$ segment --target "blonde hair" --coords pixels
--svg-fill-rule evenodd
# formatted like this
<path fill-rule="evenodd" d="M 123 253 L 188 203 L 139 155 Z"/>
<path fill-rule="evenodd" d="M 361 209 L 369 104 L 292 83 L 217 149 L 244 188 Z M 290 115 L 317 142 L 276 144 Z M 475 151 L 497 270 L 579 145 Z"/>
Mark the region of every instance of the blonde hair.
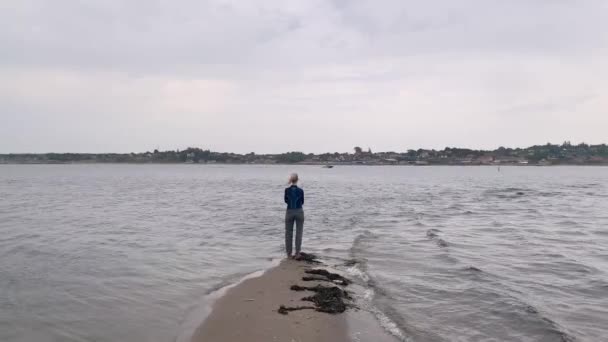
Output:
<path fill-rule="evenodd" d="M 289 178 L 288 183 L 291 184 L 297 184 L 299 178 L 297 173 L 292 173 Z"/>

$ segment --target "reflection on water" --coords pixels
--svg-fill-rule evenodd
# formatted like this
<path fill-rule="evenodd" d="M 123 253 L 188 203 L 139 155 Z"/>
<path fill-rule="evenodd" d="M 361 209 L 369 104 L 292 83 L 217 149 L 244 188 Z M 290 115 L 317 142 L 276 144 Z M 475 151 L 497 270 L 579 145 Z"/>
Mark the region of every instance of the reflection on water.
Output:
<path fill-rule="evenodd" d="M 357 277 L 363 302 L 394 334 L 420 341 L 471 341 L 489 339 L 517 341 L 599 341 L 608 331 L 608 169 L 599 167 L 503 167 L 499 173 L 492 167 L 338 167 L 331 169 L 309 166 L 93 165 L 0 166 L 0 341 L 174 341 L 207 293 L 249 272 L 270 266 L 270 259 L 281 256 L 283 208 L 282 189 L 288 172 L 299 171 L 307 194 L 304 247 L 331 260 L 358 259 L 362 263 L 344 270 Z"/>

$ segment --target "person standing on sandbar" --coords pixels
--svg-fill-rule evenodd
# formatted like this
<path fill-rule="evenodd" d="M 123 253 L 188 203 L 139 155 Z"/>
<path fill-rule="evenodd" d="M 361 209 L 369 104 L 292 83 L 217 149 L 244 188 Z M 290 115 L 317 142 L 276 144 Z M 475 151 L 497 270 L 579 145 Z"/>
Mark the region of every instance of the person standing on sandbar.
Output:
<path fill-rule="evenodd" d="M 293 227 L 295 221 L 296 227 L 295 250 L 295 257 L 297 260 L 300 256 L 304 219 L 304 212 L 302 207 L 304 203 L 304 191 L 297 186 L 298 180 L 298 175 L 294 173 L 290 175 L 289 182 L 289 187 L 285 189 L 284 199 L 287 206 L 285 221 L 285 245 L 287 257 L 292 259 Z"/>

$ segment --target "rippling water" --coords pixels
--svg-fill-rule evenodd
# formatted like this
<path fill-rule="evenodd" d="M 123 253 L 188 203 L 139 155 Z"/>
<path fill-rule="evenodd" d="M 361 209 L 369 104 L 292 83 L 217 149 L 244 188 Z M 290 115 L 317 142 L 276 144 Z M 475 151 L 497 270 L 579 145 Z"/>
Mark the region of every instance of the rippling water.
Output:
<path fill-rule="evenodd" d="M 0 165 L 0 341 L 173 341 L 184 334 L 184 326 L 210 292 L 253 271 L 267 267 L 271 259 L 281 257 L 284 212 L 282 190 L 289 171 L 299 171 L 307 194 L 304 247 L 333 261 L 357 258 L 361 264 L 344 269 L 358 279 L 364 309 L 374 312 L 385 327 L 401 338 L 416 341 L 601 341 L 608 335 L 608 167 L 503 167 L 500 172 L 492 167 L 338 167 L 331 169 L 308 166 L 101 165 Z"/>

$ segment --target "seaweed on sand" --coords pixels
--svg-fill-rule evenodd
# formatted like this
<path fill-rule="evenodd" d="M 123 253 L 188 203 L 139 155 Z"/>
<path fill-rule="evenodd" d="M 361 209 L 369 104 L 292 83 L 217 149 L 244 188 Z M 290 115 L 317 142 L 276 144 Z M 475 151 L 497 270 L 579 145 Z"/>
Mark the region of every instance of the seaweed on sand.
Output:
<path fill-rule="evenodd" d="M 312 307 L 307 306 L 293 307 L 289 307 L 281 306 L 278 311 L 280 314 L 286 314 L 290 311 L 293 311 L 307 309 L 314 309 L 315 311 L 333 314 L 342 313 L 346 310 L 349 305 L 343 299 L 351 299 L 351 298 L 347 291 L 343 290 L 336 286 L 329 287 L 321 285 L 317 285 L 313 287 L 306 287 L 297 285 L 293 285 L 290 290 L 297 291 L 311 291 L 316 293 L 313 295 L 301 299 L 305 301 L 313 302 L 316 306 Z"/>
<path fill-rule="evenodd" d="M 282 304 L 278 310 L 278 313 L 285 315 L 287 315 L 290 311 L 294 311 L 310 309 L 315 310 L 315 307 L 311 306 L 306 306 L 290 307 L 286 307 L 283 305 Z"/>
<path fill-rule="evenodd" d="M 316 293 L 314 295 L 303 298 L 304 301 L 309 301 L 314 303 L 317 311 L 335 314 L 344 312 L 346 310 L 347 306 L 343 299 L 352 299 L 348 293 L 348 292 L 336 286 L 329 287 L 321 285 L 317 285 L 313 287 L 303 287 L 295 285 L 290 289 L 297 291 L 306 290 L 314 292 Z"/>
<path fill-rule="evenodd" d="M 315 275 L 320 277 L 303 277 L 302 279 L 305 281 L 327 281 L 346 286 L 352 282 L 344 277 L 338 274 L 329 272 L 329 271 L 322 269 L 312 269 L 310 270 L 306 270 L 305 273 Z"/>
<path fill-rule="evenodd" d="M 309 263 L 314 263 L 319 264 L 321 263 L 318 259 L 316 255 L 309 253 L 307 253 L 301 252 L 299 256 L 294 259 L 298 261 L 303 261 Z"/>
<path fill-rule="evenodd" d="M 296 291 L 309 291 L 314 292 L 314 295 L 302 298 L 302 300 L 314 303 L 314 306 L 303 306 L 289 307 L 281 305 L 278 311 L 281 314 L 286 315 L 292 311 L 311 309 L 319 312 L 323 312 L 333 314 L 343 313 L 349 307 L 356 307 L 352 304 L 347 304 L 344 300 L 353 300 L 348 292 L 337 286 L 325 286 L 321 284 L 311 287 L 295 285 L 291 286 L 291 290 Z M 303 281 L 321 281 L 330 282 L 337 285 L 348 286 L 352 281 L 338 274 L 332 273 L 323 269 L 309 269 L 304 272 L 309 275 L 302 278 Z M 305 253 L 300 253 L 299 257 L 295 260 L 304 261 L 308 263 L 320 263 L 317 259 L 317 255 Z"/>

